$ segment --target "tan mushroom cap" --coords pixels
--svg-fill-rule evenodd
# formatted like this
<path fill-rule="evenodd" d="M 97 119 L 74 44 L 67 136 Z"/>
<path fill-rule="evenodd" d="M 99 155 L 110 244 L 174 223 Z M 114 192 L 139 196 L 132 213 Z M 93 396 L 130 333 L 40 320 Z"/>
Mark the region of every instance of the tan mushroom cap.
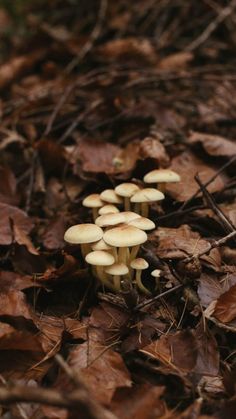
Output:
<path fill-rule="evenodd" d="M 155 223 L 151 220 L 149 218 L 143 217 L 139 217 L 129 222 L 129 225 L 131 225 L 138 228 L 142 230 L 151 230 L 155 228 Z"/>
<path fill-rule="evenodd" d="M 90 208 L 98 208 L 103 206 L 104 204 L 104 203 L 101 199 L 99 194 L 89 194 L 82 202 L 83 206 Z"/>
<path fill-rule="evenodd" d="M 153 202 L 161 200 L 165 199 L 164 198 L 164 194 L 156 189 L 152 188 L 145 188 L 135 193 L 131 198 L 131 202 L 136 203 L 149 202 Z"/>
<path fill-rule="evenodd" d="M 144 270 L 148 268 L 149 266 L 148 262 L 145 259 L 141 258 L 137 258 L 133 260 L 132 260 L 130 264 L 131 268 L 135 269 L 136 270 Z"/>
<path fill-rule="evenodd" d="M 117 207 L 111 204 L 106 204 L 108 205 L 105 205 L 98 210 L 98 214 L 101 215 L 103 215 L 115 213 L 119 213 L 120 211 Z"/>
<path fill-rule="evenodd" d="M 156 277 L 154 278 L 159 278 L 161 273 L 161 271 L 162 270 L 156 269 L 151 272 L 151 276 Z"/>
<path fill-rule="evenodd" d="M 103 236 L 103 230 L 98 226 L 94 224 L 88 223 L 84 223 L 86 224 L 80 224 L 72 226 L 68 229 L 66 231 L 64 236 L 64 240 L 69 243 L 76 244 L 92 243 L 97 241 L 101 239 Z"/>
<path fill-rule="evenodd" d="M 154 170 L 148 173 L 144 176 L 143 181 L 146 183 L 158 183 L 175 182 L 179 182 L 181 179 L 179 175 L 175 172 L 171 170 L 167 169 L 156 169 L 158 170 Z"/>
<path fill-rule="evenodd" d="M 100 240 L 92 245 L 91 248 L 93 251 L 102 250 L 108 250 L 112 248 L 112 247 L 105 243 L 103 239 Z"/>
<path fill-rule="evenodd" d="M 100 197 L 103 201 L 114 204 L 121 204 L 123 202 L 121 198 L 119 197 L 113 189 L 106 189 L 108 190 L 104 190 L 100 195 Z"/>
<path fill-rule="evenodd" d="M 105 272 L 111 275 L 119 276 L 126 275 L 129 271 L 128 267 L 123 263 L 116 263 L 112 265 L 105 269 Z"/>
<path fill-rule="evenodd" d="M 102 215 L 97 218 L 95 222 L 99 227 L 107 227 L 123 223 L 126 221 L 125 216 L 121 213 L 114 213 L 112 214 L 108 214 Z"/>
<path fill-rule="evenodd" d="M 103 238 L 106 243 L 112 246 L 119 247 L 130 247 L 142 244 L 143 243 L 147 240 L 147 234 L 143 231 L 138 229 L 138 228 L 128 225 L 123 225 L 109 230 L 105 232 Z"/>
<path fill-rule="evenodd" d="M 136 192 L 141 189 L 135 184 L 133 183 L 121 183 L 115 188 L 115 192 L 120 196 L 130 198 Z"/>
<path fill-rule="evenodd" d="M 109 253 L 101 250 L 96 250 L 98 251 L 93 251 L 87 254 L 85 258 L 86 262 L 89 264 L 99 266 L 108 266 L 114 264 L 115 260 L 113 256 Z"/>
<path fill-rule="evenodd" d="M 125 222 L 128 223 L 133 220 L 138 219 L 136 218 L 140 218 L 142 217 L 138 214 L 134 212 L 130 211 L 122 211 L 124 212 L 120 212 L 125 216 Z"/>

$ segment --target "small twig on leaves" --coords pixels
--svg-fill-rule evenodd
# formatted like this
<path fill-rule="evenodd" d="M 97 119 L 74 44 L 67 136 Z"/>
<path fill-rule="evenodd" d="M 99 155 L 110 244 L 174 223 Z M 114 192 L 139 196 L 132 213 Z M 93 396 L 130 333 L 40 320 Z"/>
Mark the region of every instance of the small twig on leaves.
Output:
<path fill-rule="evenodd" d="M 234 155 L 229 161 L 219 168 L 219 170 L 205 183 L 204 184 L 205 187 L 209 186 L 222 172 L 234 162 L 236 161 L 236 155 Z M 198 188 L 198 189 L 189 199 L 184 202 L 182 206 L 178 209 L 179 212 L 183 211 L 188 204 L 195 198 L 198 196 L 201 191 L 201 188 Z"/>
<path fill-rule="evenodd" d="M 152 304 L 158 300 L 172 293 L 182 287 L 183 287 L 183 284 L 180 284 L 176 286 L 163 292 L 162 293 L 144 301 L 140 303 L 136 306 L 134 310 L 137 311 L 138 311 L 144 307 L 145 307 Z"/>
<path fill-rule="evenodd" d="M 211 35 L 223 21 L 231 15 L 236 6 L 236 0 L 232 0 L 229 4 L 229 5 L 222 9 L 218 15 L 205 29 L 194 41 L 189 44 L 186 48 L 187 51 L 192 51 L 194 50 L 204 43 Z"/>
<path fill-rule="evenodd" d="M 82 60 L 92 48 L 95 42 L 98 38 L 100 35 L 107 10 L 108 0 L 101 0 L 97 20 L 88 40 L 82 48 L 80 52 L 69 64 L 66 68 L 66 73 L 69 73 L 76 67 L 80 60 Z"/>

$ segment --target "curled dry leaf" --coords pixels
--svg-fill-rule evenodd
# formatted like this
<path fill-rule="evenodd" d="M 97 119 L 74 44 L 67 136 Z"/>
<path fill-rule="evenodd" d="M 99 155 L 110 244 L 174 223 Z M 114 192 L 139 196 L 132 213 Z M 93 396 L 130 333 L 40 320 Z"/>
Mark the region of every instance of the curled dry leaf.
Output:
<path fill-rule="evenodd" d="M 63 215 L 59 215 L 53 219 L 48 225 L 46 230 L 43 235 L 43 244 L 46 249 L 53 250 L 62 248 L 64 245 L 64 235 L 66 228 L 66 221 L 64 216 Z"/>
<path fill-rule="evenodd" d="M 173 184 L 171 183 L 167 184 L 166 189 L 167 193 L 171 195 L 175 199 L 182 202 L 189 199 L 198 189 L 198 186 L 194 178 L 197 173 L 203 183 L 207 182 L 216 172 L 216 169 L 209 164 L 210 163 L 206 164 L 192 153 L 188 151 L 186 151 L 181 154 L 172 160 L 170 168 L 179 174 L 182 180 L 180 182 Z M 217 192 L 223 189 L 225 182 L 224 178 L 220 174 L 208 187 L 208 191 L 211 193 Z"/>
<path fill-rule="evenodd" d="M 169 163 L 169 157 L 166 152 L 165 148 L 162 144 L 157 138 L 148 137 L 141 141 L 140 146 L 140 150 L 139 154 L 141 159 L 149 158 L 153 158 L 156 162 L 158 164 L 163 167 L 166 167 Z"/>
<path fill-rule="evenodd" d="M 15 240 L 21 244 L 26 244 L 26 237 L 30 232 L 34 226 L 33 222 L 24 211 L 16 207 L 6 204 L 0 203 L 0 245 L 10 245 Z M 14 232 L 16 233 L 15 236 L 17 237 L 14 237 Z"/>
<path fill-rule="evenodd" d="M 220 136 L 196 132 L 193 131 L 188 138 L 188 142 L 191 144 L 201 144 L 204 149 L 210 156 L 221 157 L 231 157 L 236 154 L 236 143 L 225 138 Z"/>
<path fill-rule="evenodd" d="M 233 285 L 230 289 L 221 295 L 218 299 L 216 303 L 213 315 L 220 321 L 223 323 L 228 323 L 236 318 L 236 285 Z"/>

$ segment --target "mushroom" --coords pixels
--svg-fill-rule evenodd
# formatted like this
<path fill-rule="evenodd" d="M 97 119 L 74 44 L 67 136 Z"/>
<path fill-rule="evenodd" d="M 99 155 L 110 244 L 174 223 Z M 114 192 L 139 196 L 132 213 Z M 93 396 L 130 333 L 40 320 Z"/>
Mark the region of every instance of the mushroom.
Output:
<path fill-rule="evenodd" d="M 128 224 L 138 228 L 142 230 L 147 230 L 145 231 L 151 230 L 155 228 L 155 223 L 151 220 L 149 218 L 143 217 L 139 217 L 129 222 Z"/>
<path fill-rule="evenodd" d="M 99 226 L 100 227 L 108 227 L 123 223 L 126 221 L 125 217 L 122 212 L 118 212 L 120 213 L 115 213 L 102 215 L 97 218 L 95 222 L 95 224 Z"/>
<path fill-rule="evenodd" d="M 132 269 L 136 270 L 135 281 L 136 284 L 139 289 L 144 293 L 149 295 L 151 294 L 149 290 L 144 286 L 142 282 L 141 277 L 142 270 L 144 270 L 148 268 L 149 266 L 148 262 L 144 259 L 142 258 L 139 258 L 132 260 L 130 265 Z"/>
<path fill-rule="evenodd" d="M 105 243 L 103 239 L 100 240 L 92 245 L 91 248 L 94 251 L 100 250 L 104 250 L 110 252 L 114 257 L 116 261 L 117 259 L 117 252 L 115 248 Z"/>
<path fill-rule="evenodd" d="M 130 209 L 130 199 L 132 195 L 140 189 L 136 184 L 132 183 L 121 183 L 115 188 L 115 192 L 120 196 L 124 198 L 124 207 L 125 211 L 129 211 Z"/>
<path fill-rule="evenodd" d="M 113 276 L 113 279 L 114 287 L 116 291 L 120 291 L 121 289 L 121 276 L 123 276 L 129 273 L 129 270 L 127 266 L 123 263 L 116 263 L 105 269 L 105 271 L 106 273 Z"/>
<path fill-rule="evenodd" d="M 123 211 L 122 213 L 125 217 L 125 222 L 128 223 L 131 221 L 141 217 L 140 215 L 134 212 L 130 211 Z"/>
<path fill-rule="evenodd" d="M 85 258 L 86 262 L 91 265 L 96 267 L 96 270 L 97 276 L 101 281 L 102 282 L 109 287 L 113 286 L 107 280 L 106 273 L 105 275 L 104 268 L 105 266 L 109 266 L 113 264 L 114 264 L 115 260 L 113 256 L 109 253 L 101 250 L 96 250 L 98 251 L 93 251 L 87 254 Z"/>
<path fill-rule="evenodd" d="M 109 245 L 119 248 L 118 251 L 118 262 L 126 264 L 129 247 L 132 247 L 131 256 L 136 255 L 138 251 L 141 244 L 147 240 L 147 236 L 145 232 L 135 227 L 128 225 L 122 225 L 115 228 L 113 228 L 105 232 L 103 238 L 105 242 Z"/>
<path fill-rule="evenodd" d="M 157 189 L 158 189 L 163 192 L 165 191 L 165 185 L 166 183 L 175 182 L 179 182 L 181 179 L 179 175 L 175 172 L 169 169 L 158 169 L 150 172 L 145 175 L 143 179 L 144 182 L 149 184 L 152 183 L 156 183 L 157 185 Z"/>
<path fill-rule="evenodd" d="M 155 278 L 156 286 L 160 285 L 159 284 L 159 280 L 161 272 L 161 270 L 157 269 L 156 269 L 151 272 L 151 276 Z"/>
<path fill-rule="evenodd" d="M 93 216 L 94 221 L 95 221 L 98 215 L 98 208 L 102 207 L 104 204 L 104 203 L 101 199 L 99 194 L 90 194 L 92 195 L 88 195 L 82 202 L 83 206 L 90 208 L 92 208 Z"/>
<path fill-rule="evenodd" d="M 100 194 L 100 198 L 104 201 L 113 204 L 122 204 L 123 201 L 122 200 L 116 193 L 113 189 L 106 189 Z"/>
<path fill-rule="evenodd" d="M 96 242 L 102 238 L 103 236 L 103 231 L 100 227 L 90 223 L 87 223 L 83 224 L 79 224 L 72 226 L 66 230 L 66 231 L 64 235 L 64 240 L 69 243 L 72 244 L 80 244 L 81 246 L 81 251 L 84 258 L 88 252 L 90 252 L 91 248 L 90 244 Z"/>
<path fill-rule="evenodd" d="M 114 213 L 118 213 L 120 212 L 118 208 L 115 206 L 111 204 L 106 204 L 108 205 L 105 205 L 98 210 L 98 214 L 100 215 L 104 215 Z"/>
<path fill-rule="evenodd" d="M 164 199 L 164 194 L 160 191 L 157 190 L 153 188 L 145 188 L 135 193 L 131 198 L 131 202 L 136 204 L 136 209 L 138 213 L 141 204 L 141 215 L 147 218 L 149 210 L 148 203 L 155 202 Z"/>

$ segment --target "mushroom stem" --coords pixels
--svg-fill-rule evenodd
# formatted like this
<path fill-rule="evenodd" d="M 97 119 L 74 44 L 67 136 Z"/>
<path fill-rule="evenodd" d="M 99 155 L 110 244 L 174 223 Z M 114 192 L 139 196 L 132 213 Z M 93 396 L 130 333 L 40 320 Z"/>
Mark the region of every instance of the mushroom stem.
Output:
<path fill-rule="evenodd" d="M 136 270 L 136 273 L 135 282 L 140 291 L 146 294 L 146 295 L 150 295 L 151 293 L 143 284 L 141 278 L 141 270 Z"/>
<path fill-rule="evenodd" d="M 118 262 L 121 263 L 122 263 L 126 264 L 127 260 L 127 247 L 120 247 L 118 250 Z"/>
<path fill-rule="evenodd" d="M 124 200 L 124 207 L 125 211 L 130 211 L 130 198 L 129 197 L 125 197 Z"/>
<path fill-rule="evenodd" d="M 81 251 L 83 258 L 85 258 L 87 254 L 91 251 L 91 247 L 89 243 L 84 243 L 82 244 L 81 245 Z"/>
<path fill-rule="evenodd" d="M 147 202 L 142 202 L 141 205 L 141 214 L 142 216 L 147 218 L 148 216 L 149 211 L 149 207 Z"/>
<path fill-rule="evenodd" d="M 134 208 L 134 212 L 138 214 L 140 214 L 141 210 L 140 212 L 140 203 L 135 203 Z"/>
<path fill-rule="evenodd" d="M 137 245 L 133 247 L 132 248 L 130 255 L 129 262 L 130 262 L 134 259 L 135 259 L 138 253 L 140 246 L 141 245 Z"/>
<path fill-rule="evenodd" d="M 94 223 L 99 214 L 98 213 L 98 209 L 100 208 L 95 208 L 97 207 L 93 208 L 92 209 L 92 210 L 93 217 Z"/>
<path fill-rule="evenodd" d="M 96 273 L 98 278 L 102 283 L 104 285 L 108 288 L 109 288 L 113 291 L 117 291 L 117 288 L 113 285 L 111 281 L 109 281 L 108 277 L 104 271 L 104 267 L 102 266 L 96 266 Z"/>
<path fill-rule="evenodd" d="M 120 277 L 119 275 L 115 275 L 113 278 L 113 282 L 114 284 L 115 290 L 119 292 L 121 289 L 121 284 Z"/>
<path fill-rule="evenodd" d="M 164 193 L 166 188 L 165 187 L 166 184 L 164 183 L 157 183 L 156 187 L 159 191 Z"/>

